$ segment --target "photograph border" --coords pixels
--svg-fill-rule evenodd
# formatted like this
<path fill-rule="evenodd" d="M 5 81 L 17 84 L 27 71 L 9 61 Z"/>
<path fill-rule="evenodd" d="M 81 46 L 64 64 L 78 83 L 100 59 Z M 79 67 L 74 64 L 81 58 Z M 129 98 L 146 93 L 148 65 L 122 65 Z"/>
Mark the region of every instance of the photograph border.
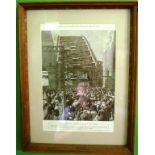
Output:
<path fill-rule="evenodd" d="M 137 69 L 137 56 L 138 58 L 137 49 L 137 37 L 138 29 L 137 31 L 138 19 L 138 2 L 58 2 L 60 3 L 54 2 L 49 3 L 18 3 L 19 35 L 19 41 L 20 63 L 20 85 L 21 101 L 22 123 L 22 145 L 24 151 L 43 152 L 48 152 L 71 153 L 78 153 L 97 154 L 101 154 L 105 153 L 109 155 L 125 155 L 129 154 L 133 155 L 134 149 L 134 135 L 135 125 L 136 103 L 136 91 Z M 29 99 L 28 76 L 28 64 L 27 59 L 28 61 L 27 52 L 27 19 L 26 10 L 39 10 L 41 9 L 98 9 L 129 9 L 130 11 L 131 22 L 130 27 L 130 42 L 129 65 L 129 78 L 128 101 L 128 116 L 127 139 L 127 145 L 123 146 L 111 145 L 98 145 L 66 144 L 49 144 L 35 143 L 31 143 L 30 139 L 30 122 Z"/>
<path fill-rule="evenodd" d="M 62 128 L 60 127 L 59 131 L 80 131 L 76 123 L 83 120 L 86 124 L 80 124 L 80 127 L 84 126 L 86 128 L 81 130 L 82 131 L 112 132 L 114 124 L 110 124 L 110 122 L 114 123 L 115 83 L 115 70 L 116 32 L 116 28 L 114 24 L 58 24 L 60 25 L 49 23 L 50 24 L 41 24 L 42 55 L 42 93 L 43 111 L 44 115 L 43 118 L 46 130 L 51 131 L 58 127 L 57 121 L 65 121 Z M 90 124 L 90 121 L 99 121 L 92 129 L 87 129 L 95 123 Z M 104 113 L 104 116 L 99 117 L 99 113 Z M 101 125 L 99 130 L 96 127 L 97 125 Z M 48 130 L 47 128 L 46 120 L 49 124 Z M 109 95 L 106 99 L 105 94 Z M 93 73 L 89 71 L 93 69 Z M 87 115 L 83 114 L 87 111 Z M 72 121 L 76 124 L 72 125 Z M 49 125 L 53 125 L 51 129 Z M 96 40 L 97 35 L 99 38 Z"/>

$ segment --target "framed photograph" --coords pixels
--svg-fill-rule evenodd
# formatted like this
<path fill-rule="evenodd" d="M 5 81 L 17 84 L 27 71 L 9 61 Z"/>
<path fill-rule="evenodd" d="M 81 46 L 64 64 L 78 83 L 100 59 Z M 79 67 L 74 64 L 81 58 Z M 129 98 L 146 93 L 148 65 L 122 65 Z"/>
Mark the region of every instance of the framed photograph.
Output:
<path fill-rule="evenodd" d="M 20 69 L 21 104 L 22 118 L 23 151 L 48 152 L 73 153 L 100 154 L 115 155 L 133 155 L 134 149 L 135 106 L 137 65 L 137 16 L 138 4 L 135 2 L 66 2 L 60 3 L 19 3 L 18 5 Z"/>

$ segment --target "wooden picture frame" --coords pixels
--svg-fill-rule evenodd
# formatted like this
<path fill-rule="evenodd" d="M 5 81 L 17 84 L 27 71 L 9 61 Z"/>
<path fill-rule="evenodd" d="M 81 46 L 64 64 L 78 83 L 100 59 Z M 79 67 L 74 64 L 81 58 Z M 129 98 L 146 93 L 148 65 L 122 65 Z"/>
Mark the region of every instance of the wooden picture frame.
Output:
<path fill-rule="evenodd" d="M 21 99 L 22 123 L 22 141 L 23 151 L 43 152 L 48 152 L 71 153 L 77 153 L 96 154 L 119 155 L 129 155 L 129 154 L 133 155 L 134 151 L 134 139 L 135 117 L 136 110 L 135 109 L 136 89 L 137 67 L 137 16 L 138 4 L 135 2 L 65 2 L 60 2 L 58 3 L 55 2 L 51 3 L 18 3 L 19 25 L 19 41 L 20 63 L 20 77 Z M 30 138 L 30 133 L 29 98 L 28 79 L 27 44 L 27 17 L 26 10 L 55 9 L 65 9 L 85 9 L 89 8 L 96 9 L 129 9 L 131 13 L 130 14 L 131 19 L 130 32 L 130 43 L 129 66 L 129 79 L 128 102 L 128 116 L 127 139 L 127 145 L 123 146 L 111 145 L 96 145 L 62 144 L 53 144 L 35 143 L 31 143 Z"/>

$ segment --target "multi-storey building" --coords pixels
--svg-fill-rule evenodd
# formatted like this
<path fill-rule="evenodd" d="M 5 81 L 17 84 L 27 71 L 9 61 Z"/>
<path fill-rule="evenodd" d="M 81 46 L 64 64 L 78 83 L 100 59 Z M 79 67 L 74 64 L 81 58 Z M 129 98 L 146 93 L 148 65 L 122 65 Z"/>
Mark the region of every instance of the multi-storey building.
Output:
<path fill-rule="evenodd" d="M 114 36 L 110 43 L 110 44 L 103 54 L 103 73 L 104 75 L 103 80 L 103 84 L 105 88 L 108 88 L 114 90 L 115 73 L 115 33 Z"/>
<path fill-rule="evenodd" d="M 42 73 L 43 83 L 43 87 L 49 87 L 51 89 L 55 89 L 57 86 L 57 60 L 56 62 L 57 54 L 57 50 L 55 46 L 54 47 L 54 43 L 52 37 L 51 31 L 42 31 L 41 35 L 42 41 Z"/>

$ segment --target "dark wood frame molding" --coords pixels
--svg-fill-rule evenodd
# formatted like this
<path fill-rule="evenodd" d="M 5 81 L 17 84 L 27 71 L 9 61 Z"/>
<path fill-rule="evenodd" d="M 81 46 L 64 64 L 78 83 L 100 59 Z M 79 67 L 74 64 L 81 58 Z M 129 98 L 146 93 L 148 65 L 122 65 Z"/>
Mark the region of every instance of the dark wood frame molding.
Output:
<path fill-rule="evenodd" d="M 137 31 L 138 19 L 138 2 L 58 2 L 60 3 L 54 2 L 49 3 L 18 3 L 18 10 L 19 18 L 18 16 L 19 28 L 19 41 L 20 63 L 20 80 L 21 100 L 22 122 L 22 139 L 23 143 L 22 143 L 24 151 L 43 152 L 48 152 L 71 153 L 81 153 L 94 154 L 117 155 L 134 155 L 134 140 L 135 118 L 135 111 L 136 113 L 135 106 L 136 90 L 137 68 L 137 35 L 138 29 Z M 130 29 L 131 27 L 130 40 L 129 73 L 129 94 L 128 100 L 129 104 L 128 109 L 128 122 L 127 145 L 123 146 L 99 145 L 79 145 L 71 144 L 73 145 L 63 144 L 49 144 L 31 143 L 30 138 L 30 128 L 29 107 L 29 103 L 28 80 L 28 75 L 27 52 L 27 41 L 26 12 L 28 10 L 35 9 L 39 10 L 40 9 L 89 9 L 87 8 L 100 9 L 130 9 L 131 13 L 131 24 Z"/>

